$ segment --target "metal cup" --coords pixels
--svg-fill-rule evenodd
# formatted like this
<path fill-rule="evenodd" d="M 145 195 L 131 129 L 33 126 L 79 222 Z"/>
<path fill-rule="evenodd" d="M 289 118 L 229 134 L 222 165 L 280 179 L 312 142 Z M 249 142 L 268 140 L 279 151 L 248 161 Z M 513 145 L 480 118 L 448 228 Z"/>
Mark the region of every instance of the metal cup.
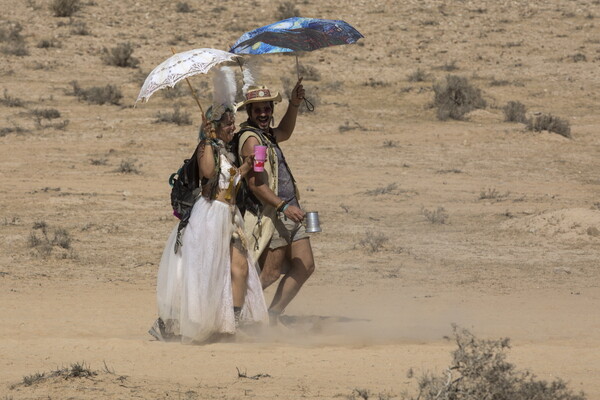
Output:
<path fill-rule="evenodd" d="M 307 212 L 305 215 L 305 231 L 308 233 L 315 233 L 320 232 L 322 231 L 320 226 L 318 212 Z"/>

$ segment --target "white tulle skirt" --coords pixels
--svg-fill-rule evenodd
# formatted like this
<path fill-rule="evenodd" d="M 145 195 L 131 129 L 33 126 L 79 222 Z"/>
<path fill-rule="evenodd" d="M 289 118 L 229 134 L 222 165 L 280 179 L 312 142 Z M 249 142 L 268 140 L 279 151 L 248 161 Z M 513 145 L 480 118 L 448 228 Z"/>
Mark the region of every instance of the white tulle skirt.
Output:
<path fill-rule="evenodd" d="M 181 337 L 182 342 L 204 342 L 221 333 L 234 334 L 236 329 L 233 305 L 231 274 L 231 242 L 234 232 L 240 232 L 243 236 L 243 221 L 238 209 L 219 201 L 208 201 L 203 196 L 195 204 L 188 224 L 183 232 L 182 245 L 176 254 L 174 250 L 177 233 L 177 225 L 173 230 L 166 244 L 161 261 L 157 281 L 157 297 L 159 317 L 165 322 L 170 333 Z M 258 273 L 253 260 L 247 255 L 248 270 L 247 291 L 241 314 L 241 323 L 256 322 L 264 322 L 268 320 L 268 314 Z"/>

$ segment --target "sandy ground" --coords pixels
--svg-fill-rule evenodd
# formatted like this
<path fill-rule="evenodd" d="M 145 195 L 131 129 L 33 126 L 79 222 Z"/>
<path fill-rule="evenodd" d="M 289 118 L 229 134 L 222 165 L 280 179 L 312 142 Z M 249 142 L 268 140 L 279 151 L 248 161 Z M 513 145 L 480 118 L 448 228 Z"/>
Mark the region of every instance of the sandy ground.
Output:
<path fill-rule="evenodd" d="M 302 113 L 292 139 L 282 145 L 300 187 L 304 209 L 319 212 L 323 232 L 311 238 L 318 269 L 286 312 L 288 326 L 241 335 L 235 341 L 198 346 L 155 342 L 146 332 L 155 317 L 154 285 L 160 253 L 175 220 L 170 214 L 168 177 L 194 147 L 200 118 L 190 95 L 170 99 L 156 93 L 147 104 L 132 106 L 147 72 L 170 55 L 170 46 L 182 50 L 200 47 L 227 48 L 244 31 L 276 20 L 277 4 L 259 0 L 249 4 L 233 2 L 188 2 L 193 12 L 178 13 L 174 3 L 163 1 L 86 1 L 73 19 L 53 17 L 45 1 L 2 2 L 2 33 L 18 22 L 29 55 L 2 54 L 0 58 L 0 286 L 0 393 L 3 399 L 196 398 L 354 398 L 356 389 L 369 389 L 372 398 L 398 398 L 416 388 L 407 371 L 440 373 L 450 362 L 452 324 L 458 324 L 482 338 L 513 340 L 508 360 L 544 380 L 564 379 L 574 391 L 584 390 L 590 400 L 600 398 L 600 299 L 598 251 L 600 247 L 599 110 L 600 6 L 597 1 L 425 1 L 391 2 L 307 1 L 297 5 L 302 15 L 346 20 L 366 35 L 363 44 L 326 49 L 300 56 L 300 62 L 317 70 L 305 76 L 305 87 L 317 106 L 316 113 Z M 464 121 L 439 121 L 432 106 L 433 85 L 450 73 L 463 76 L 482 91 L 488 107 L 470 113 Z M 531 113 L 550 113 L 571 122 L 572 139 L 551 132 L 528 132 L 523 124 L 505 122 L 502 108 L 509 101 L 522 101 Z M 120 105 L 92 105 L 71 95 L 73 80 L 84 88 L 114 84 L 124 94 Z M 281 79 L 294 80 L 294 58 L 274 55 L 265 59 L 264 81 L 279 91 L 288 87 Z M 133 45 L 140 68 L 121 68 L 103 64 L 103 49 L 128 41 Z M 98 374 L 88 378 L 47 378 L 27 387 L 22 379 L 68 366 L 82 362 Z M 155 123 L 157 112 L 172 112 L 175 102 L 191 115 L 193 125 Z M 192 78 L 204 104 L 209 104 L 208 76 Z M 58 109 L 61 117 L 36 123 L 34 110 Z M 418 70 L 426 74 L 422 82 L 408 79 Z M 88 36 L 71 32 L 85 22 Z"/>

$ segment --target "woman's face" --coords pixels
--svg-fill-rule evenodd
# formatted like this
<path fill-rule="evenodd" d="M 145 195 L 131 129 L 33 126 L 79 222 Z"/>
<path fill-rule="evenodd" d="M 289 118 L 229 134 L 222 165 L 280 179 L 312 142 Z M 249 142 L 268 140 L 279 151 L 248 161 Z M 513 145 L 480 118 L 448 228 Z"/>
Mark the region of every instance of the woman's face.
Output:
<path fill-rule="evenodd" d="M 217 126 L 215 132 L 217 137 L 222 140 L 226 143 L 229 143 L 233 139 L 235 130 L 236 129 L 235 122 L 235 118 L 232 112 L 226 112 L 220 122 Z"/>

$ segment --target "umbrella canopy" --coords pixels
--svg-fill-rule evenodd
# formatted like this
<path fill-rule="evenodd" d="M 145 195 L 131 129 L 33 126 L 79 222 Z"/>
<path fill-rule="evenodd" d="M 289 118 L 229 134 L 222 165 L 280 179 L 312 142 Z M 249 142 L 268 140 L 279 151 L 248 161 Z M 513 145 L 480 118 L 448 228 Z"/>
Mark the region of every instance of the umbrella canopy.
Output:
<path fill-rule="evenodd" d="M 237 54 L 261 54 L 302 51 L 311 51 L 330 46 L 355 43 L 359 39 L 365 37 L 345 21 L 297 17 L 293 17 L 244 33 L 231 48 L 230 52 Z"/>
<path fill-rule="evenodd" d="M 241 57 L 225 51 L 209 48 L 201 48 L 175 54 L 157 66 L 147 77 L 141 89 L 136 101 L 147 101 L 154 92 L 167 87 L 172 87 L 181 80 L 197 74 L 206 74 L 212 68 L 217 65 L 237 65 Z"/>

